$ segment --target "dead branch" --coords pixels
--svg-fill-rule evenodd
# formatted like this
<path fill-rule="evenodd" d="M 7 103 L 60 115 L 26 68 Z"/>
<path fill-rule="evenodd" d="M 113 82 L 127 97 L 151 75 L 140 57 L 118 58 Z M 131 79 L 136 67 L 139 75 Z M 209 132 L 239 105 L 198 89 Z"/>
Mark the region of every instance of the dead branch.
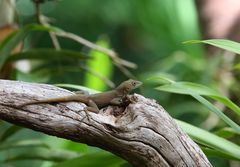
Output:
<path fill-rule="evenodd" d="M 90 113 L 90 120 L 85 119 L 85 113 L 81 111 L 85 105 L 81 103 L 73 102 L 63 103 L 47 104 L 31 105 L 21 108 L 15 107 L 19 104 L 29 101 L 48 98 L 68 95 L 73 93 L 66 90 L 49 85 L 43 84 L 37 84 L 14 81 L 0 80 L 0 119 L 38 131 L 51 135 L 102 148 L 111 152 L 129 161 L 133 166 L 140 167 L 210 167 L 211 165 L 201 150 L 176 124 L 166 111 L 158 104 L 153 100 L 147 99 L 142 96 L 137 94 L 130 96 L 131 104 L 124 108 L 110 106 L 103 110 L 98 114 Z"/>

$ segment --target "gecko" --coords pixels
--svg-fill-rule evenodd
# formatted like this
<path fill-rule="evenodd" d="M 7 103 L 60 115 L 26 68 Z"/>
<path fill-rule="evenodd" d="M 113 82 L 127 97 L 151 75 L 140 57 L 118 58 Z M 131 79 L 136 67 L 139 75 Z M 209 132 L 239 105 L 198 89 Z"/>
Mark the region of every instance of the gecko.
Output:
<path fill-rule="evenodd" d="M 108 105 L 121 105 L 124 98 L 133 90 L 137 88 L 142 85 L 142 82 L 136 80 L 130 79 L 121 83 L 119 86 L 112 90 L 100 93 L 92 94 L 83 94 L 79 93 L 72 95 L 54 98 L 45 99 L 36 101 L 32 101 L 28 102 L 18 105 L 18 107 L 22 107 L 27 105 L 40 104 L 44 103 L 63 102 L 70 102 L 72 101 L 85 103 L 87 106 L 84 110 L 97 113 L 101 110 L 100 109 L 105 107 Z"/>

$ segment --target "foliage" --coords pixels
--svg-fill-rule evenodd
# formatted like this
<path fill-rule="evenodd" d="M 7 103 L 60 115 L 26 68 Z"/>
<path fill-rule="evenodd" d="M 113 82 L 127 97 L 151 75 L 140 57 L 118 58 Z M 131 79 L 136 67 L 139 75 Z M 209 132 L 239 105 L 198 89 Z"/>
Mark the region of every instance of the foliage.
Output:
<path fill-rule="evenodd" d="M 219 101 L 221 102 L 230 108 L 234 111 L 239 115 L 240 115 L 240 111 L 239 107 L 235 104 L 229 99 L 221 95 L 216 91 L 207 87 L 197 84 L 186 82 L 177 82 L 171 81 L 171 83 L 170 84 L 166 84 L 162 86 L 156 88 L 157 90 L 171 92 L 173 93 L 186 94 L 190 95 L 196 99 L 208 108 L 213 112 L 219 116 L 222 120 L 234 129 L 240 134 L 240 127 L 229 118 L 221 111 L 219 110 L 213 105 L 208 101 L 201 96 L 202 95 L 204 95 Z"/>
<path fill-rule="evenodd" d="M 42 140 L 32 138 L 32 139 L 24 137 L 24 139 L 16 138 L 14 138 L 15 135 L 23 130 L 23 128 L 13 125 L 7 125 L 5 128 L 1 127 L 2 130 L 0 136 L 0 155 L 5 155 L 4 152 L 12 152 L 11 155 L 7 156 L 0 156 L 2 157 L 0 160 L 1 165 L 6 165 L 15 164 L 20 160 L 46 160 L 50 161 L 59 162 L 74 158 L 79 156 L 79 153 L 71 151 L 63 150 L 60 151 L 55 149 L 51 148 L 51 146 Z M 32 150 L 30 154 L 29 150 Z"/>
<path fill-rule="evenodd" d="M 240 160 L 240 147 L 237 145 L 225 139 L 201 129 L 181 121 L 177 120 L 176 119 L 177 122 L 185 132 L 187 132 L 190 137 L 194 139 L 197 143 L 199 143 L 204 150 L 206 154 L 207 155 L 211 153 L 211 156 L 217 155 L 227 159 Z"/>
<path fill-rule="evenodd" d="M 203 43 L 215 46 L 226 50 L 229 51 L 233 52 L 237 54 L 240 54 L 240 49 L 239 51 L 240 45 L 240 44 L 236 42 L 228 40 L 222 39 L 212 39 L 208 40 L 193 40 L 185 42 L 183 43 Z"/>

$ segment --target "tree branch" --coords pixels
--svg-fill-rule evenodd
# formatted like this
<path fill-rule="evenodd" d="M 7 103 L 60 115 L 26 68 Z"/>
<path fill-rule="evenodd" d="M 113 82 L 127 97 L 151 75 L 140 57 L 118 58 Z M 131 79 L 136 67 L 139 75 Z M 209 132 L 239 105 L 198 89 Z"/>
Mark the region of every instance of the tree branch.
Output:
<path fill-rule="evenodd" d="M 206 167 L 211 166 L 208 160 L 197 145 L 180 129 L 165 110 L 153 100 L 147 99 L 140 95 L 136 95 L 129 96 L 131 103 L 125 109 L 117 107 L 110 106 L 103 110 L 98 114 L 89 112 L 91 120 L 85 119 L 85 113 L 81 111 L 85 105 L 81 103 L 73 102 L 63 103 L 47 104 L 31 105 L 21 108 L 15 107 L 19 104 L 29 101 L 48 98 L 68 95 L 73 93 L 66 90 L 49 85 L 43 84 L 37 84 L 14 81 L 0 80 L 0 119 L 38 131 L 51 135 L 102 148 L 120 156 L 130 162 L 133 166 L 150 167 L 175 167 L 184 166 Z"/>

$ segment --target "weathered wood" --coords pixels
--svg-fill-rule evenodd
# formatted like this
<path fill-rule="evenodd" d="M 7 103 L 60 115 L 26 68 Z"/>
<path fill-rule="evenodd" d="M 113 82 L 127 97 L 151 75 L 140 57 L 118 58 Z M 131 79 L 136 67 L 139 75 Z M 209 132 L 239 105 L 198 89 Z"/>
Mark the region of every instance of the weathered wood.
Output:
<path fill-rule="evenodd" d="M 133 166 L 140 167 L 207 167 L 211 166 L 208 160 L 197 145 L 180 129 L 166 111 L 154 100 L 147 99 L 140 95 L 135 94 L 130 97 L 131 104 L 125 108 L 113 107 L 109 106 L 107 109 L 103 110 L 98 114 L 89 112 L 90 120 L 85 118 L 85 112 L 82 111 L 85 105 L 81 103 L 74 102 L 49 104 L 30 105 L 19 109 L 16 105 L 32 100 L 42 99 L 67 95 L 72 94 L 69 91 L 49 85 L 28 83 L 16 81 L 12 81 L 0 80 L 0 119 L 38 131 L 48 134 L 102 148 L 120 156 L 130 162 Z"/>

